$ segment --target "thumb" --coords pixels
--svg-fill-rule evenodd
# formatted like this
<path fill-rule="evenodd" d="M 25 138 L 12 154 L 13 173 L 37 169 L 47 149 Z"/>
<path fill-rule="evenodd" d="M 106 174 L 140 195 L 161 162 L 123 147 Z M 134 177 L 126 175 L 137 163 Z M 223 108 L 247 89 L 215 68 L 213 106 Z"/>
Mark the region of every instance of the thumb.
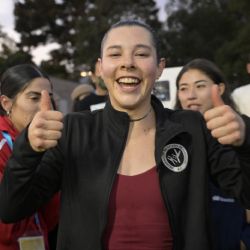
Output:
<path fill-rule="evenodd" d="M 216 107 L 224 105 L 224 103 L 221 97 L 219 90 L 219 86 L 217 84 L 213 84 L 211 90 L 211 98 L 213 106 Z"/>
<path fill-rule="evenodd" d="M 51 99 L 47 90 L 42 90 L 41 95 L 40 106 L 40 110 L 42 111 L 46 111 L 51 110 Z"/>

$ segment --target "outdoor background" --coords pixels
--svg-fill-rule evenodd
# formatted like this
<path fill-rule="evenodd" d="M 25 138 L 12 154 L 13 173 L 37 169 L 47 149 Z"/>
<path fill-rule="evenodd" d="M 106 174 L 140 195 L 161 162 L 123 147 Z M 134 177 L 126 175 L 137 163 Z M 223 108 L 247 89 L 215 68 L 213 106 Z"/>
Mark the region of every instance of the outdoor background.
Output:
<path fill-rule="evenodd" d="M 150 24 L 156 31 L 160 38 L 161 56 L 167 58 L 168 66 L 180 66 L 197 57 L 203 57 L 214 61 L 224 72 L 231 84 L 232 88 L 249 83 L 245 69 L 246 57 L 250 52 L 250 0 L 171 0 L 167 1 L 139 0 L 64 0 L 0 0 L 0 58 L 0 72 L 14 64 L 32 61 L 36 63 L 52 76 L 74 81 L 78 81 L 79 73 L 83 66 L 92 66 L 99 55 L 100 40 L 104 33 L 111 24 L 121 19 L 132 17 L 140 18 Z"/>

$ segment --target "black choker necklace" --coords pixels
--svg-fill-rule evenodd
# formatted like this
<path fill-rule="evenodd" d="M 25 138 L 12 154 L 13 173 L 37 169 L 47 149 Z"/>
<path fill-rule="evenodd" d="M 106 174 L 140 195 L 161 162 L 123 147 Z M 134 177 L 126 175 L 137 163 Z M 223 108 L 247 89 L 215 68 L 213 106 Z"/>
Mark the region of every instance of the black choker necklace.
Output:
<path fill-rule="evenodd" d="M 131 119 L 128 121 L 133 122 L 139 121 L 144 119 L 151 113 L 152 109 L 151 107 L 150 110 L 143 116 L 139 118 Z"/>

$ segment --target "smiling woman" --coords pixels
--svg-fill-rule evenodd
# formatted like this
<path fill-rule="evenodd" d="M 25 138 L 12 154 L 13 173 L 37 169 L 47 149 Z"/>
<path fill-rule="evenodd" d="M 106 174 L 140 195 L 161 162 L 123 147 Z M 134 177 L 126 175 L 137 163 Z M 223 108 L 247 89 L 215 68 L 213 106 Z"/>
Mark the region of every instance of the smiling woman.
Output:
<path fill-rule="evenodd" d="M 209 186 L 208 181 L 210 177 L 227 193 L 241 200 L 243 204 L 250 207 L 250 172 L 245 170 L 249 168 L 250 156 L 250 121 L 237 116 L 230 116 L 226 104 L 210 110 L 206 121 L 212 131 L 208 130 L 204 121 L 198 112 L 169 110 L 164 108 L 161 102 L 150 94 L 155 82 L 162 72 L 164 61 L 160 59 L 155 34 L 147 24 L 137 20 L 123 20 L 111 26 L 103 38 L 100 58 L 98 62 L 101 75 L 108 89 L 108 100 L 103 110 L 70 113 L 62 120 L 62 114 L 47 107 L 36 113 L 28 128 L 23 131 L 16 140 L 13 154 L 8 162 L 0 188 L 0 216 L 2 220 L 9 223 L 31 215 L 55 193 L 61 189 L 60 218 L 57 250 L 111 250 L 122 249 L 126 250 L 137 249 L 192 250 L 196 249 L 209 250 L 213 249 L 210 215 Z M 226 144 L 238 146 L 237 151 L 218 142 L 226 133 L 227 139 Z M 42 104 L 49 104 L 47 92 L 42 92 L 41 100 Z"/>
<path fill-rule="evenodd" d="M 103 39 L 101 47 L 100 71 L 108 89 L 111 103 L 118 110 L 127 112 L 132 120 L 147 114 L 150 109 L 150 100 L 151 94 L 156 78 L 160 76 L 165 66 L 165 60 L 159 58 L 158 42 L 153 30 L 149 27 L 139 23 L 141 25 L 134 25 L 133 22 L 124 22 L 113 26 L 106 34 Z M 127 38 L 126 45 L 122 39 L 122 34 L 127 33 Z"/>
<path fill-rule="evenodd" d="M 224 102 L 234 108 L 233 102 L 230 97 L 228 84 L 220 69 L 211 61 L 202 58 L 198 58 L 191 61 L 184 66 L 177 77 L 176 83 L 177 85 L 177 98 L 178 108 L 193 110 L 198 111 L 202 114 L 209 110 L 214 108 L 212 89 L 215 85 L 218 86 L 219 94 Z M 212 221 L 214 236 L 216 243 L 216 249 L 240 249 L 240 243 L 242 231 L 244 227 L 244 208 L 234 199 L 226 195 L 219 190 L 217 186 L 211 183 L 210 188 L 212 207 Z M 234 110 L 231 114 L 235 114 Z"/>
<path fill-rule="evenodd" d="M 184 66 L 181 70 L 177 76 L 176 80 L 177 96 L 176 108 L 180 108 L 193 110 L 200 111 L 202 114 L 209 109 L 213 107 L 211 96 L 211 88 L 214 84 L 218 86 L 219 92 L 225 104 L 229 105 L 233 108 L 236 108 L 230 96 L 229 85 L 223 74 L 219 68 L 212 62 L 206 59 L 199 58 L 191 61 Z"/>

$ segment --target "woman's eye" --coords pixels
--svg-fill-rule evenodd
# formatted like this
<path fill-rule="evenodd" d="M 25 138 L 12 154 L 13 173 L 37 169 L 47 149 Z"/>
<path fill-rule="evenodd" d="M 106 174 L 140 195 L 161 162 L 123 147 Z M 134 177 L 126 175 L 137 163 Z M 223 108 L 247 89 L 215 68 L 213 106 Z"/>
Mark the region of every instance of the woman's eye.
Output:
<path fill-rule="evenodd" d="M 197 88 L 203 88 L 207 86 L 203 84 L 202 84 L 198 85 L 197 84 Z"/>
<path fill-rule="evenodd" d="M 136 56 L 143 57 L 147 57 L 148 55 L 148 53 L 142 53 L 144 52 L 140 53 L 137 53 Z"/>
<path fill-rule="evenodd" d="M 179 91 L 183 92 L 187 90 L 188 89 L 184 87 L 180 87 L 182 88 L 179 88 Z"/>
<path fill-rule="evenodd" d="M 120 56 L 120 53 L 112 53 L 108 55 L 111 57 L 116 57 Z"/>
<path fill-rule="evenodd" d="M 39 101 L 40 99 L 41 98 L 37 96 L 33 96 L 29 98 L 33 101 Z"/>

